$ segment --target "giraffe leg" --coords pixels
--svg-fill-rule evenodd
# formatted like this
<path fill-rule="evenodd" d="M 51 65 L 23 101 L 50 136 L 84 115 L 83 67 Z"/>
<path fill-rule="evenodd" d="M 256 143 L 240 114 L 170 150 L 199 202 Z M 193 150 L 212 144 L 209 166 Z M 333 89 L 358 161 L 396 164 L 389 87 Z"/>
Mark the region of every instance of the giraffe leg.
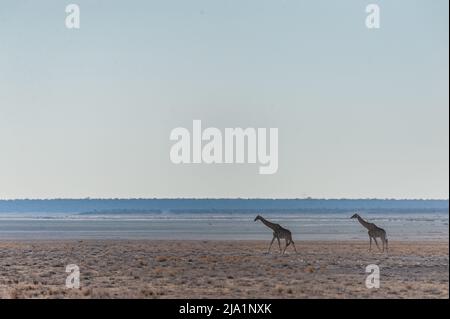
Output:
<path fill-rule="evenodd" d="M 270 252 L 270 250 L 275 239 L 275 236 L 274 236 L 269 247 L 268 252 L 269 254 Z"/>
<path fill-rule="evenodd" d="M 373 237 L 369 236 L 370 241 L 369 252 L 371 251 L 372 243 L 372 238 Z"/>
<path fill-rule="evenodd" d="M 383 242 L 383 253 L 385 249 L 387 253 L 388 251 L 388 238 L 387 240 L 386 236 L 385 234 L 382 238 Z"/>
<path fill-rule="evenodd" d="M 291 239 L 291 242 L 293 246 L 296 253 L 298 253 L 295 246 L 295 244 Z"/>
<path fill-rule="evenodd" d="M 378 244 L 378 242 L 375 236 L 374 239 L 374 240 L 379 251 L 380 250 L 381 250 Z"/>
<path fill-rule="evenodd" d="M 279 246 L 279 250 L 281 254 L 282 251 L 281 245 L 279 237 L 277 237 L 278 244 Z"/>
<path fill-rule="evenodd" d="M 289 246 L 290 242 L 288 239 L 285 239 L 285 247 L 283 251 L 283 255 L 284 254 L 288 246 Z"/>

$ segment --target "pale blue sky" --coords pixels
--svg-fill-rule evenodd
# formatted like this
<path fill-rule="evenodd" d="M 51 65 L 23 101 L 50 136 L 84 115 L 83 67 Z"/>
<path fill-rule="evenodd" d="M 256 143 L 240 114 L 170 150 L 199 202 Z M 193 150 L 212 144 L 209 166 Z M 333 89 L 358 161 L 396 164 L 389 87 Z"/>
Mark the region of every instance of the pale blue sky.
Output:
<path fill-rule="evenodd" d="M 449 198 L 448 0 L 346 1 L 257 0 L 249 1 L 45 1 L 0 0 L 0 198 L 99 197 L 311 197 Z M 279 127 L 279 169 L 276 175 L 258 175 L 256 165 L 174 165 L 169 161 L 170 131 L 177 126 L 191 127 L 193 119 L 199 119 L 209 127 Z M 381 30 L 368 30 L 365 26 L 365 5 L 377 2 L 381 8 Z M 81 9 L 81 30 L 65 29 L 65 4 L 78 3 Z"/>

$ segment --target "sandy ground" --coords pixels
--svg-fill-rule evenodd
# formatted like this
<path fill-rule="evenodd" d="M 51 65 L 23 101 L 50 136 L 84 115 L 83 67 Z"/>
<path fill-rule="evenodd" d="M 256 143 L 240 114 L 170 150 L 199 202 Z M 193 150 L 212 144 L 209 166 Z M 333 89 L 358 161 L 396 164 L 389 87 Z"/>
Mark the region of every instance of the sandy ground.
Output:
<path fill-rule="evenodd" d="M 268 241 L 171 241 L 74 241 L 0 242 L 0 298 L 7 298 L 449 298 L 449 242 L 392 242 L 388 255 L 376 252 L 368 253 L 368 242 L 297 242 L 298 255 L 288 248 L 288 253 L 282 257 L 275 248 L 271 254 L 266 253 Z M 78 290 L 64 287 L 67 275 L 65 271 L 68 264 L 79 265 L 81 286 Z M 367 289 L 365 267 L 370 264 L 377 264 L 380 268 L 380 289 Z"/>

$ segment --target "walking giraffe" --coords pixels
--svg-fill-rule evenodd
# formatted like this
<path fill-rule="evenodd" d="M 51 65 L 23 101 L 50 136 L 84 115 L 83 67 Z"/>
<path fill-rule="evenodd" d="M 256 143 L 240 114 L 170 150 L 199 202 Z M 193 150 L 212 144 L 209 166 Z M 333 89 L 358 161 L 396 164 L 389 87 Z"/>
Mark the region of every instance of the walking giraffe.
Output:
<path fill-rule="evenodd" d="M 384 252 L 386 246 L 386 252 L 388 249 L 388 240 L 386 236 L 386 231 L 383 229 L 378 227 L 374 224 L 366 221 L 357 214 L 355 214 L 351 217 L 352 219 L 357 218 L 360 224 L 367 229 L 368 229 L 368 233 L 370 240 L 370 244 L 369 251 L 371 251 L 372 243 L 372 239 L 374 240 L 378 249 L 380 249 L 380 248 L 377 241 L 377 237 L 381 239 L 383 246 L 382 252 Z"/>
<path fill-rule="evenodd" d="M 272 223 L 263 218 L 263 217 L 259 215 L 254 219 L 255 223 L 258 219 L 259 220 L 265 225 L 271 229 L 273 230 L 273 238 L 269 247 L 268 252 L 269 253 L 273 243 L 275 239 L 277 239 L 279 247 L 281 254 L 281 248 L 280 239 L 285 239 L 285 247 L 283 251 L 283 255 L 284 254 L 288 246 L 292 243 L 292 244 L 297 254 L 297 251 L 293 239 L 292 241 L 292 236 L 291 232 L 287 229 L 284 228 L 278 224 Z"/>

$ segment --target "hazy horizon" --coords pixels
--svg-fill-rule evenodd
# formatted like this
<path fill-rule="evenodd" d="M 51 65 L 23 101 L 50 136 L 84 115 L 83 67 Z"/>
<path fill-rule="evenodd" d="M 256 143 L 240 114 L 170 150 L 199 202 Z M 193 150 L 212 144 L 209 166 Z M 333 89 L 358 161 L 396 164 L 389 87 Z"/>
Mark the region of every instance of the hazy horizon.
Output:
<path fill-rule="evenodd" d="M 396 201 L 450 201 L 450 198 L 377 198 L 373 197 L 359 198 L 352 198 L 346 197 L 338 198 L 328 197 L 330 198 L 307 197 L 234 197 L 83 197 L 64 197 L 42 198 L 33 198 L 0 198 L 0 201 L 15 201 L 38 200 L 46 201 L 47 200 L 175 200 L 179 199 L 194 200 L 198 199 L 203 200 L 207 199 L 212 200 L 241 200 L 239 199 L 246 200 L 374 200 L 387 201 L 391 200 Z"/>

